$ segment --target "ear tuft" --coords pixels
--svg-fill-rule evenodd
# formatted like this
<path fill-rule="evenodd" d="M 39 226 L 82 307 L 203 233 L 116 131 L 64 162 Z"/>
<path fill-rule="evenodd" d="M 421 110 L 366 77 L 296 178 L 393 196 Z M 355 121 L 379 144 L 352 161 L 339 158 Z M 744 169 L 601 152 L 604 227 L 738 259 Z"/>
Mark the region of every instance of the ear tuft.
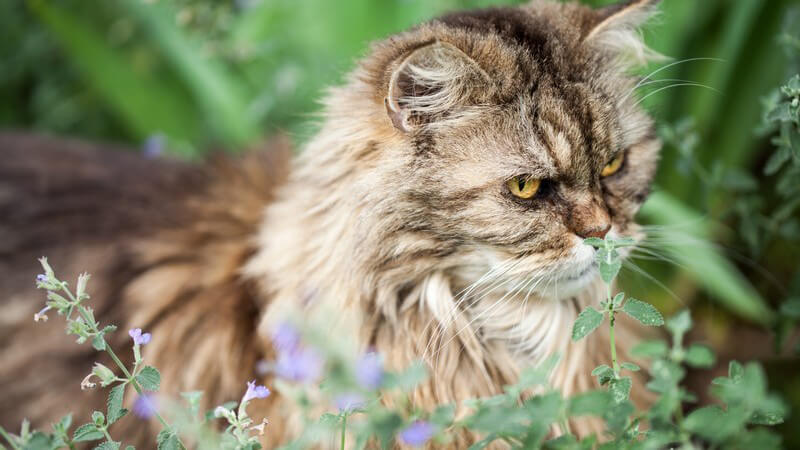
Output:
<path fill-rule="evenodd" d="M 474 60 L 452 44 L 436 41 L 414 50 L 399 61 L 392 74 L 385 103 L 387 112 L 395 128 L 407 133 L 426 123 L 432 123 L 445 117 L 452 119 L 468 110 L 475 88 L 481 86 L 488 87 L 489 77 Z"/>
<path fill-rule="evenodd" d="M 664 57 L 646 46 L 640 32 L 640 27 L 650 20 L 657 12 L 657 6 L 660 0 L 629 0 L 594 11 L 595 16 L 590 29 L 585 34 L 583 41 L 613 53 L 624 64 L 630 66 L 642 66 L 650 62 L 664 59 Z"/>

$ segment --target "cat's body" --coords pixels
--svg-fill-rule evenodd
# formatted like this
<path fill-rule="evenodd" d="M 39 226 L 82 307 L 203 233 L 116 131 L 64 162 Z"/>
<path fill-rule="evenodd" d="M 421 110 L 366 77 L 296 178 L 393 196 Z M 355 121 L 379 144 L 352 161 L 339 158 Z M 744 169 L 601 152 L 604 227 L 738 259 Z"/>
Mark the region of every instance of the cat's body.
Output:
<path fill-rule="evenodd" d="M 76 389 L 93 359 L 91 351 L 59 338 L 62 329 L 56 320 L 34 326 L 31 320 L 43 297 L 31 289 L 37 271 L 35 258 L 44 254 L 65 277 L 84 270 L 94 273 L 91 291 L 104 319 L 150 331 L 154 336 L 144 355 L 163 372 L 166 391 L 205 389 L 210 405 L 239 397 L 258 360 L 273 357 L 269 337 L 277 324 L 293 314 L 311 317 L 327 314 L 331 333 L 349 334 L 361 349 L 374 348 L 385 356 L 388 367 L 399 369 L 421 357 L 429 364 L 430 377 L 411 397 L 420 407 L 498 393 L 524 369 L 557 352 L 563 357 L 551 381 L 567 395 L 596 386 L 589 373 L 595 365 L 609 360 L 604 336 L 574 344 L 570 339 L 571 324 L 580 310 L 606 296 L 593 265 L 593 250 L 581 244 L 583 236 L 638 235 L 633 216 L 648 192 L 659 148 L 650 119 L 636 106 L 634 79 L 625 74 L 627 57 L 642 58 L 647 52 L 634 32 L 654 2 L 638 0 L 596 12 L 578 5 L 537 2 L 521 7 L 449 15 L 378 44 L 345 84 L 328 95 L 323 128 L 289 169 L 276 145 L 264 155 L 199 167 L 145 160 L 33 138 L 5 135 L 0 142 L 5 161 L 0 166 L 0 224 L 8 238 L 0 248 L 4 310 L 0 369 L 2 426 L 30 417 L 40 424 L 91 396 Z M 274 395 L 253 405 L 255 417 L 268 416 L 267 449 L 297 433 L 299 422 L 286 400 Z M 532 198 L 511 194 L 507 179 L 544 179 Z M 581 433 L 597 430 L 591 422 L 575 423 Z M 605 171 L 615 159 L 625 162 L 608 176 Z M 455 445 L 466 444 L 472 437 L 461 436 Z M 57 382 L 59 394 L 46 395 Z"/>

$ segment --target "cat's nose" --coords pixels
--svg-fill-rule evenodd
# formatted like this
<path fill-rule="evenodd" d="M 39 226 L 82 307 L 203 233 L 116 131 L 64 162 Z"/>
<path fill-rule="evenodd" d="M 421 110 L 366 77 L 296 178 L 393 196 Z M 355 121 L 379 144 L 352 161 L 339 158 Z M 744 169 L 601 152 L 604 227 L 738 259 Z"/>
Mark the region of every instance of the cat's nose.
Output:
<path fill-rule="evenodd" d="M 611 228 L 611 224 L 606 224 L 599 226 L 593 227 L 576 233 L 583 239 L 590 238 L 595 238 L 604 239 L 610 230 Z"/>

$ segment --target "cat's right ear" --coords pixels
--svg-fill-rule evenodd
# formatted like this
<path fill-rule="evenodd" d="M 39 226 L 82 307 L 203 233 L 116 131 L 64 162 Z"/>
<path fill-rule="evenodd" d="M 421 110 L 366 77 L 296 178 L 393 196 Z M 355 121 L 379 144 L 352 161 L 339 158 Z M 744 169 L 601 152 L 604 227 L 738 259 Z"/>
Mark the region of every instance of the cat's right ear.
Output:
<path fill-rule="evenodd" d="M 384 100 L 386 111 L 394 127 L 405 133 L 446 118 L 451 119 L 464 112 L 469 106 L 477 88 L 488 88 L 489 77 L 473 59 L 452 44 L 437 41 L 417 48 L 398 60 L 394 65 L 390 79 L 387 94 Z"/>

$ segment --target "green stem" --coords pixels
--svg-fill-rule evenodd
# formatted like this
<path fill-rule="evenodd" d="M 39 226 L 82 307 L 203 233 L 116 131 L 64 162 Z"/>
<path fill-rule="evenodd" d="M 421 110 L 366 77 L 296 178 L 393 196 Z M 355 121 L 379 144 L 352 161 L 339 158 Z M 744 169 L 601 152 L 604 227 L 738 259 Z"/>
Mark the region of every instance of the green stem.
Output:
<path fill-rule="evenodd" d="M 21 447 L 19 447 L 12 441 L 11 437 L 6 431 L 3 427 L 0 427 L 0 436 L 2 436 L 9 444 L 13 449 L 17 450 Z"/>
<path fill-rule="evenodd" d="M 346 430 L 348 413 L 345 413 L 342 418 L 342 422 L 341 439 L 340 449 L 343 450 L 345 449 L 346 435 Z"/>
<path fill-rule="evenodd" d="M 139 395 L 144 395 L 143 391 L 141 387 L 122 362 L 117 356 L 110 346 L 106 342 L 105 350 L 130 382 Z M 91 328 L 92 333 L 99 334 L 100 332 L 86 310 L 86 308 L 79 304 L 79 303 L 73 294 L 64 285 L 62 289 L 76 305 L 79 314 L 83 319 Z M 165 429 L 170 429 L 169 425 L 161 415 L 157 412 L 155 412 L 155 416 Z"/>
<path fill-rule="evenodd" d="M 607 286 L 607 298 L 609 314 L 609 339 L 613 370 L 616 378 L 619 377 L 620 368 L 618 364 L 615 342 L 615 312 L 611 292 L 611 287 L 609 283 Z"/>
<path fill-rule="evenodd" d="M 104 427 L 101 429 L 105 437 L 108 442 L 113 442 L 113 440 L 107 430 L 107 427 Z"/>

